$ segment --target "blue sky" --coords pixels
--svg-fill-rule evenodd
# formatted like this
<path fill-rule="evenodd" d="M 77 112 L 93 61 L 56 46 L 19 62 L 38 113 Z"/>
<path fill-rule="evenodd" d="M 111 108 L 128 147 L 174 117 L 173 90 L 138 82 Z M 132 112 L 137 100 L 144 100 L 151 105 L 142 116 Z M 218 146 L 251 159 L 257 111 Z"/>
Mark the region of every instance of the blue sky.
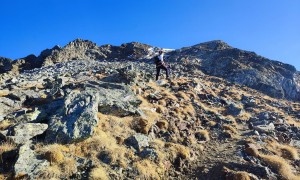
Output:
<path fill-rule="evenodd" d="M 166 48 L 180 48 L 212 40 L 220 39 L 235 47 L 255 52 L 260 55 L 294 65 L 300 71 L 300 0 L 294 0 L 185 0 L 85 0 L 0 0 L 0 56 L 16 59 L 31 54 L 38 55 L 43 49 L 50 48 L 57 44 L 63 46 L 77 38 L 88 39 L 100 45 L 107 44 L 119 45 L 123 43 L 135 41 Z"/>

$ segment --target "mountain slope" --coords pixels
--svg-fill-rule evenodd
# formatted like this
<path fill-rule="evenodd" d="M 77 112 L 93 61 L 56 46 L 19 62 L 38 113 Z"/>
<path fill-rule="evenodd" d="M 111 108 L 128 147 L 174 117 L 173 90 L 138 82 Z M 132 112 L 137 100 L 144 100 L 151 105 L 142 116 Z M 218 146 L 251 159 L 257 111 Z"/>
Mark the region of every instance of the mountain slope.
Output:
<path fill-rule="evenodd" d="M 171 81 L 162 81 L 155 82 L 151 80 L 155 69 L 152 64 L 141 61 L 105 61 L 73 60 L 31 70 L 27 70 L 0 84 L 0 178 L 49 179 L 189 179 L 299 179 L 300 117 L 300 104 L 272 98 L 248 87 L 232 83 L 220 78 L 207 75 L 193 69 L 174 73 L 184 73 Z"/>
<path fill-rule="evenodd" d="M 192 69 L 202 71 L 206 74 L 223 78 L 229 81 L 247 86 L 260 91 L 272 97 L 281 98 L 297 101 L 300 101 L 300 75 L 293 66 L 276 61 L 273 61 L 252 52 L 242 50 L 232 47 L 220 40 L 216 40 L 183 48 L 167 53 L 167 61 L 171 63 L 179 74 L 186 73 L 193 73 Z M 158 48 L 148 45 L 135 42 L 123 44 L 119 46 L 106 45 L 98 46 L 94 43 L 88 40 L 76 39 L 63 47 L 55 46 L 54 48 L 45 50 L 37 57 L 33 55 L 14 61 L 8 61 L 0 58 L 2 73 L 7 72 L 12 69 L 17 72 L 55 64 L 59 62 L 64 62 L 72 60 L 96 60 L 119 61 L 127 60 L 132 61 L 150 59 Z"/>
<path fill-rule="evenodd" d="M 231 47 L 222 41 L 213 41 L 209 42 L 203 43 L 197 45 L 177 50 L 171 53 L 169 59 L 177 61 L 191 61 L 198 60 L 199 65 L 195 67 L 210 75 L 221 77 L 231 82 L 242 84 L 265 93 L 271 97 L 282 98 L 299 101 L 300 97 L 299 74 L 293 66 L 276 61 L 273 61 L 258 55 L 253 52 L 246 51 Z"/>

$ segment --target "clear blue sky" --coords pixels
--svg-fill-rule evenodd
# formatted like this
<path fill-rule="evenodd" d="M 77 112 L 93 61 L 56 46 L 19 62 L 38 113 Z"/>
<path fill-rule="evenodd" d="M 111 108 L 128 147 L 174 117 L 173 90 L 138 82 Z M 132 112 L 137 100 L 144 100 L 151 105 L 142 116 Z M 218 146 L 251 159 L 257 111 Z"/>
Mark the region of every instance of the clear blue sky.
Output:
<path fill-rule="evenodd" d="M 300 71 L 300 0 L 294 0 L 169 0 L 0 0 L 0 56 L 16 59 L 31 54 L 38 55 L 43 49 L 52 47 L 57 44 L 63 46 L 76 38 L 88 39 L 100 45 L 105 44 L 119 45 L 123 43 L 135 41 L 166 48 L 179 48 L 192 45 L 211 40 L 220 39 L 235 47 L 256 52 L 260 55 L 294 65 Z"/>

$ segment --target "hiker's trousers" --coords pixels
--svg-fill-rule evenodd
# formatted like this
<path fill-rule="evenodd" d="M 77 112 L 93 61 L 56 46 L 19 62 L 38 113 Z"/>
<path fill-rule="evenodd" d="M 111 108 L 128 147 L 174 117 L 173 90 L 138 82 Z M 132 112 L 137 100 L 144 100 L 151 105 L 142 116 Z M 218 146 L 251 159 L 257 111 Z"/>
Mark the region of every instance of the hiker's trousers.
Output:
<path fill-rule="evenodd" d="M 169 70 L 168 66 L 167 66 L 163 64 L 159 64 L 161 65 L 156 65 L 156 80 L 158 80 L 160 74 L 160 70 L 162 69 L 166 71 L 166 78 L 168 79 L 169 78 L 169 74 L 170 70 Z"/>

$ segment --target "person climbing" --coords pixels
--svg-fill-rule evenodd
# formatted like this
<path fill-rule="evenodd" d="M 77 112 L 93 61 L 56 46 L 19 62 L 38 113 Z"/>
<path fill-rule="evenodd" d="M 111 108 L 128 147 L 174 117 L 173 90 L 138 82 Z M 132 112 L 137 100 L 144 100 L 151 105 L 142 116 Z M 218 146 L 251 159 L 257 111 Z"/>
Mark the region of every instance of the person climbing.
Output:
<path fill-rule="evenodd" d="M 170 71 L 168 66 L 167 65 L 164 61 L 164 54 L 163 50 L 159 50 L 159 52 L 158 56 L 155 57 L 156 71 L 156 82 L 158 79 L 160 74 L 160 70 L 162 69 L 166 71 L 166 78 L 169 79 L 169 71 Z"/>

